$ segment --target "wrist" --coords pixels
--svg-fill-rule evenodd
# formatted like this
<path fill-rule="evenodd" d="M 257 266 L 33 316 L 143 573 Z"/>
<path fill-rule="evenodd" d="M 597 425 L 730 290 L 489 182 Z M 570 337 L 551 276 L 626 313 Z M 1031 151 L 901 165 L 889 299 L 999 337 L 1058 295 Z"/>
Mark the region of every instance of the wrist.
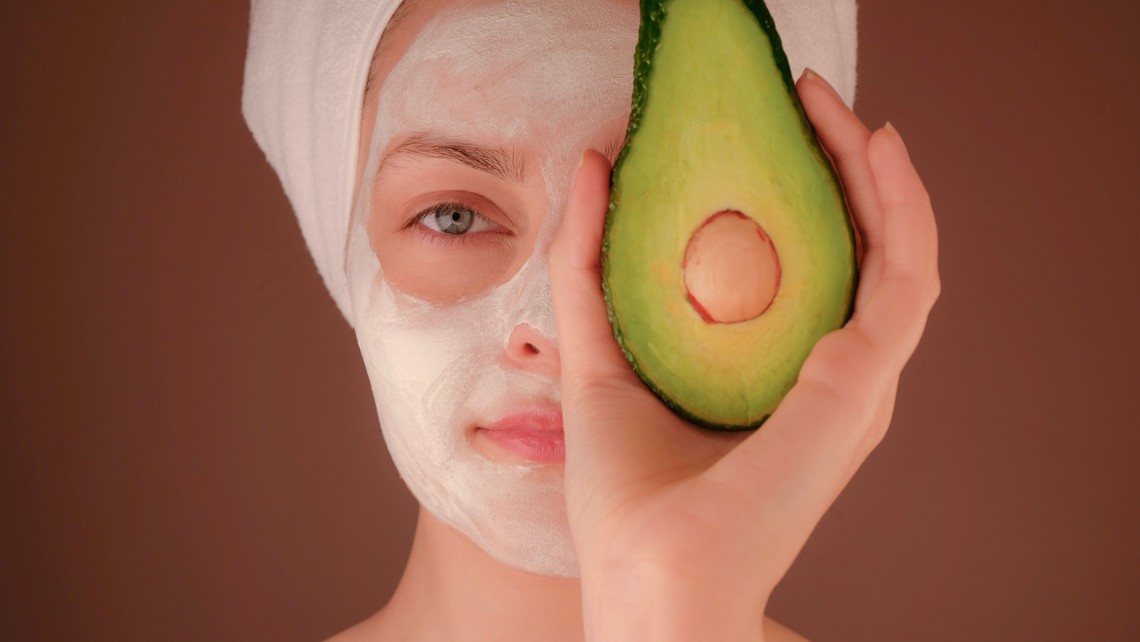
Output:
<path fill-rule="evenodd" d="M 583 577 L 583 613 L 587 642 L 687 642 L 722 641 L 760 642 L 764 640 L 763 627 L 766 598 L 732 585 L 721 577 L 678 566 L 653 564 L 606 574 L 596 578 Z"/>

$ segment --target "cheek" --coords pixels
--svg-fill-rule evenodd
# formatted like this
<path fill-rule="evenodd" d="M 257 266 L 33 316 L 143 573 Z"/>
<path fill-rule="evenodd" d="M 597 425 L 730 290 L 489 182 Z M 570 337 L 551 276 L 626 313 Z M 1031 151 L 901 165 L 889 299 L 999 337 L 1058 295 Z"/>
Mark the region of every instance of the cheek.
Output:
<path fill-rule="evenodd" d="M 509 279 L 522 251 L 519 240 L 501 234 L 484 234 L 484 238 L 468 240 L 447 245 L 439 241 L 434 241 L 414 230 L 401 230 L 396 232 L 370 234 L 373 249 L 379 259 L 385 280 L 395 289 L 413 297 L 436 304 L 447 305 L 476 297 Z"/>

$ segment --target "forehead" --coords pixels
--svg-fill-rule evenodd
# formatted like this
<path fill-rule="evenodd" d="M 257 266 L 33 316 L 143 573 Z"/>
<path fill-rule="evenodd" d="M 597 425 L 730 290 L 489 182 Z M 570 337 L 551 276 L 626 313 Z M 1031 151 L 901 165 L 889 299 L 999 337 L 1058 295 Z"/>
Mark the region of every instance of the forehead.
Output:
<path fill-rule="evenodd" d="M 409 127 L 439 126 L 448 122 L 460 123 L 467 128 L 488 125 L 498 134 L 518 134 L 538 126 L 564 127 L 569 117 L 587 127 L 594 116 L 610 120 L 627 109 L 632 85 L 632 55 L 637 36 L 638 11 L 636 2 L 624 0 L 576 0 L 560 2 L 509 0 L 458 3 L 420 0 L 385 37 L 378 55 L 373 87 L 379 90 L 380 119 L 398 119 Z"/>

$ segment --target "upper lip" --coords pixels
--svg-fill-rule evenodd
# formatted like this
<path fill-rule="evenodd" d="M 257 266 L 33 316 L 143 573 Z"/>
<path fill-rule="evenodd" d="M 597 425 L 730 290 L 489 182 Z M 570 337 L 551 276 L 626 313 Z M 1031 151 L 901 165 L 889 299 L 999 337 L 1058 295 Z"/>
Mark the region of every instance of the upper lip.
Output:
<path fill-rule="evenodd" d="M 562 415 L 561 411 L 557 409 L 535 407 L 512 413 L 486 425 L 480 426 L 480 428 L 493 431 L 498 430 L 523 430 L 539 432 L 559 432 L 563 431 Z"/>

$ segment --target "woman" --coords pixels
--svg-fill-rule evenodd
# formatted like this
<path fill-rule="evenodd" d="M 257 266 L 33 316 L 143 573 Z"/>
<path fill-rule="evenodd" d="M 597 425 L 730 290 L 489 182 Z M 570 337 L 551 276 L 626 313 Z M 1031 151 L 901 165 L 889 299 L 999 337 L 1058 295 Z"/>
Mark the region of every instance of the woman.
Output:
<path fill-rule="evenodd" d="M 870 133 L 823 77 L 807 71 L 797 85 L 808 114 L 836 165 L 863 240 L 861 279 L 852 321 L 817 344 L 792 391 L 759 432 L 715 435 L 679 421 L 645 389 L 623 359 L 607 320 L 597 267 L 610 168 L 627 126 L 639 8 L 633 0 L 576 0 L 572 2 L 417 0 L 403 3 L 375 2 L 254 3 L 244 109 L 255 135 L 280 174 L 326 284 L 358 335 L 388 448 L 421 507 L 411 558 L 394 598 L 380 613 L 341 635 L 343 640 L 774 640 L 799 638 L 763 615 L 767 600 L 821 516 L 887 429 L 901 370 L 918 341 L 939 289 L 935 229 L 928 197 L 893 127 Z M 771 2 L 794 72 L 808 65 L 837 80 L 850 101 L 854 90 L 854 6 L 846 2 Z"/>

